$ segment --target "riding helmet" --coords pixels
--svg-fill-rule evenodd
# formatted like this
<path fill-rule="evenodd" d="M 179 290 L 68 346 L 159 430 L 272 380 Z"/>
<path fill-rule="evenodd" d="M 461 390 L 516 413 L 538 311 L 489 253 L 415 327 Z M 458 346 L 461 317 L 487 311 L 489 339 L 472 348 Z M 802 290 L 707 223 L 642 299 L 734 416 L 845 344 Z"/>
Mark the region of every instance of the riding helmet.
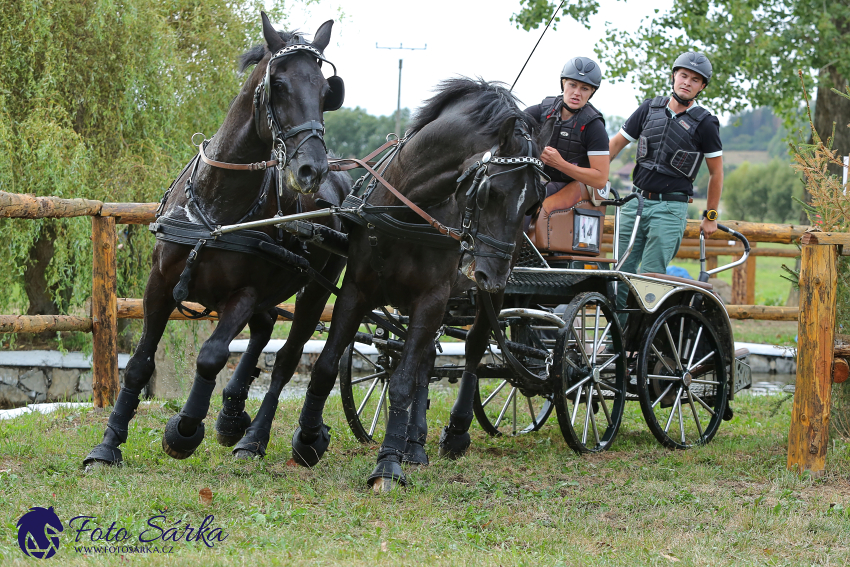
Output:
<path fill-rule="evenodd" d="M 705 78 L 706 85 L 708 85 L 712 75 L 712 66 L 707 56 L 701 52 L 688 52 L 679 56 L 675 61 L 671 72 L 675 73 L 678 68 L 686 68 L 699 74 Z"/>
<path fill-rule="evenodd" d="M 561 73 L 561 82 L 565 79 L 573 79 L 590 85 L 596 88 L 600 86 L 602 78 L 602 73 L 601 69 L 597 63 L 591 59 L 586 57 L 575 57 L 567 62 L 564 66 Z"/>

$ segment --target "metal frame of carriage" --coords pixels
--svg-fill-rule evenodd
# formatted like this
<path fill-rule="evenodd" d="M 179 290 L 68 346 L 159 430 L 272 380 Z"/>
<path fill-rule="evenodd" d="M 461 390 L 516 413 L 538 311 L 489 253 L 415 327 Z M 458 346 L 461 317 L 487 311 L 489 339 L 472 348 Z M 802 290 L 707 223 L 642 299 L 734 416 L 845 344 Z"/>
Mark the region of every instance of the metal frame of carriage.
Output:
<path fill-rule="evenodd" d="M 540 430 L 555 409 L 562 434 L 570 447 L 580 453 L 608 450 L 620 429 L 626 401 L 639 401 L 649 431 L 667 448 L 683 449 L 710 442 L 723 420 L 733 417 L 728 402 L 742 389 L 752 385 L 746 350 L 735 351 L 730 320 L 722 302 L 707 283 L 709 276 L 744 263 L 750 251 L 746 237 L 723 226 L 719 227 L 744 244 L 744 256 L 731 263 L 706 272 L 704 239 L 701 234 L 701 282 L 659 274 L 630 274 L 618 270 L 633 247 L 640 220 L 643 199 L 634 194 L 608 203 L 616 206 L 613 260 L 587 257 L 543 255 L 524 237 L 520 257 L 511 272 L 487 360 L 477 367 L 478 387 L 473 406 L 477 421 L 489 435 L 517 434 Z M 366 332 L 359 333 L 340 361 L 340 389 L 347 420 L 355 436 L 362 442 L 374 442 L 387 410 L 387 389 L 394 362 L 405 343 L 384 328 L 374 328 L 366 322 Z M 451 299 L 439 335 L 464 340 L 467 326 L 474 321 L 477 293 Z M 620 206 L 632 198 L 639 198 L 638 214 L 628 248 L 621 257 L 618 252 Z M 455 383 L 463 374 L 464 366 L 434 366 L 431 381 L 445 379 Z M 617 312 L 613 309 L 617 288 L 628 285 L 629 299 L 626 308 Z M 354 359 L 361 359 L 372 371 L 364 377 L 353 377 Z M 407 318 L 384 310 L 373 313 L 403 327 Z M 375 362 L 358 350 L 357 343 L 373 345 L 379 353 Z M 627 320 L 624 329 L 619 325 L 618 313 Z"/>

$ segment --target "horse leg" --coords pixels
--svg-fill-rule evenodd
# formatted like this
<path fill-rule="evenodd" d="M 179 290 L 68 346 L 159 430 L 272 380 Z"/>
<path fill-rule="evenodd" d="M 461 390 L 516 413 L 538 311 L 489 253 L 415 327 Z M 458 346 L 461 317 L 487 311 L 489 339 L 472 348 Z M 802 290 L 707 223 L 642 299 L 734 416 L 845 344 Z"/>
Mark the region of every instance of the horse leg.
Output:
<path fill-rule="evenodd" d="M 119 392 L 101 443 L 94 447 L 84 460 L 83 465 L 87 468 L 96 464 L 122 465 L 122 455 L 119 445 L 127 441 L 129 423 L 135 413 L 142 390 L 148 383 L 155 369 L 155 353 L 170 316 L 176 304 L 171 295 L 171 289 L 159 273 L 152 271 L 147 284 L 144 299 L 144 320 L 143 331 L 137 348 L 127 365 L 125 374 L 124 385 Z"/>
<path fill-rule="evenodd" d="M 417 375 L 426 375 L 431 370 L 422 367 L 430 362 L 433 366 L 432 352 L 434 348 L 434 337 L 443 317 L 445 302 L 433 294 L 429 294 L 413 306 L 407 331 L 408 335 L 397 367 L 390 380 L 389 389 L 390 407 L 385 437 L 377 457 L 377 464 L 367 481 L 375 492 L 385 492 L 390 490 L 397 484 L 405 486 L 407 481 L 401 468 L 401 463 L 407 443 L 407 430 L 410 417 L 408 409 L 413 401 Z"/>
<path fill-rule="evenodd" d="M 250 339 L 246 350 L 243 354 L 236 369 L 222 393 L 223 405 L 216 422 L 217 441 L 224 446 L 233 446 L 242 438 L 252 419 L 244 409 L 250 385 L 259 374 L 259 370 L 256 366 L 262 353 L 263 348 L 267 345 L 272 333 L 276 319 L 276 314 L 272 312 L 254 314 L 249 321 Z"/>
<path fill-rule="evenodd" d="M 368 310 L 368 304 L 353 282 L 346 277 L 334 307 L 334 317 L 326 344 L 312 370 L 311 379 L 299 420 L 299 426 L 292 437 L 292 458 L 302 466 L 311 467 L 316 465 L 328 447 L 330 440 L 329 428 L 323 423 L 322 416 L 325 403 L 335 383 L 342 353 L 354 337 L 364 316 Z"/>
<path fill-rule="evenodd" d="M 424 447 L 427 437 L 427 427 L 426 412 L 428 408 L 428 392 L 431 372 L 433 368 L 436 356 L 436 349 L 432 348 L 426 359 L 420 366 L 420 371 L 417 377 L 416 390 L 410 411 L 410 420 L 407 427 L 407 442 L 402 462 L 413 464 L 428 465 L 429 461 Z"/>
<path fill-rule="evenodd" d="M 162 441 L 163 450 L 170 456 L 177 459 L 185 459 L 192 455 L 203 439 L 205 432 L 203 421 L 208 412 L 210 399 L 216 383 L 215 379 L 217 374 L 225 365 L 229 356 L 229 343 L 247 323 L 252 316 L 256 300 L 253 290 L 241 290 L 230 297 L 221 313 L 218 325 L 207 341 L 203 345 L 197 358 L 195 379 L 187 400 L 180 413 L 173 416 L 167 422 Z"/>
<path fill-rule="evenodd" d="M 439 456 L 454 459 L 463 456 L 471 443 L 470 436 L 468 431 L 474 416 L 472 406 L 478 383 L 478 379 L 475 372 L 489 342 L 490 324 L 481 307 L 479 307 L 475 322 L 467 337 L 465 348 L 465 368 L 458 391 L 458 396 L 451 412 L 449 422 L 444 428 L 440 438 Z"/>
<path fill-rule="evenodd" d="M 264 398 L 259 411 L 244 436 L 234 448 L 233 453 L 237 458 L 247 458 L 264 457 L 270 437 L 270 431 L 281 392 L 294 373 L 300 360 L 304 346 L 315 331 L 322 312 L 330 295 L 328 291 L 315 282 L 310 282 L 296 298 L 295 316 L 287 339 L 283 347 L 277 353 L 271 379 L 270 387 Z"/>

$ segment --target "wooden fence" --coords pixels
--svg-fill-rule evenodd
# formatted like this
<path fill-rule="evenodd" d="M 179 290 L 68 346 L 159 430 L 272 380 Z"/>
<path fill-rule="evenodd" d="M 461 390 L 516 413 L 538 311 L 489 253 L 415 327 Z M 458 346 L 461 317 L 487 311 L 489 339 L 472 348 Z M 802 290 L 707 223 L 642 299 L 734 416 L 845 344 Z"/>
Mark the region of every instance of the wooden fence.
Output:
<path fill-rule="evenodd" d="M 758 243 L 802 244 L 801 297 L 800 308 L 754 305 L 755 263 L 758 256 L 795 257 L 793 251 L 756 248 L 747 263 L 736 269 L 733 279 L 733 304 L 726 307 L 731 317 L 737 319 L 799 320 L 797 383 L 789 441 L 788 468 L 799 472 L 808 471 L 820 475 L 825 467 L 832 382 L 847 380 L 850 343 L 835 342 L 836 273 L 837 255 L 850 255 L 850 234 L 808 232 L 805 226 L 723 221 L 726 225 L 745 235 L 753 247 Z M 0 332 L 80 331 L 93 333 L 93 401 L 96 408 L 113 404 L 118 391 L 117 318 L 142 318 L 142 300 L 117 298 L 116 257 L 117 239 L 116 224 L 144 224 L 154 221 L 157 203 L 104 203 L 99 201 L 13 194 L 0 191 L 0 217 L 33 219 L 92 216 L 93 270 L 92 307 L 90 317 L 68 316 L 0 316 Z M 728 235 L 717 231 L 707 247 L 708 255 L 716 261 L 717 256 L 737 253 L 740 246 L 728 246 Z M 685 240 L 677 258 L 699 257 L 693 240 Z M 699 221 L 688 221 L 684 239 L 698 239 Z M 613 216 L 605 220 L 606 234 L 613 234 Z M 333 307 L 327 306 L 322 315 L 322 321 L 330 321 Z M 186 319 L 175 310 L 171 319 Z M 294 305 L 282 304 L 283 309 L 294 311 Z M 202 310 L 202 306 L 188 304 L 196 310 Z"/>

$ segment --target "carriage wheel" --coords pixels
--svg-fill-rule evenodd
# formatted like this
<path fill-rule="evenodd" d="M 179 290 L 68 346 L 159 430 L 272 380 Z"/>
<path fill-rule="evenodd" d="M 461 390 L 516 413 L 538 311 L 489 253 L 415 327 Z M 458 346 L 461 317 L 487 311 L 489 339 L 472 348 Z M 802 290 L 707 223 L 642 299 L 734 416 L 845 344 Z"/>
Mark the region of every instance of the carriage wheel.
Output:
<path fill-rule="evenodd" d="M 478 385 L 473 402 L 473 411 L 478 422 L 484 431 L 493 436 L 521 434 L 539 430 L 548 418 L 552 410 L 552 402 L 548 397 L 540 396 L 527 397 L 505 379 L 479 378 Z"/>
<path fill-rule="evenodd" d="M 340 361 L 339 373 L 340 393 L 345 416 L 354 436 L 362 443 L 372 444 L 383 438 L 388 417 L 388 389 L 390 373 L 357 350 L 357 344 L 353 342 L 344 352 Z M 369 374 L 365 376 L 353 377 L 353 359 L 360 359 L 367 365 Z"/>
<path fill-rule="evenodd" d="M 728 381 L 723 349 L 712 326 L 702 314 L 690 307 L 679 306 L 668 309 L 661 314 L 644 337 L 638 359 L 637 373 L 638 393 L 644 417 L 653 435 L 667 448 L 684 449 L 709 442 L 717 431 L 726 409 Z"/>
<path fill-rule="evenodd" d="M 627 372 L 621 329 L 609 302 L 600 293 L 580 293 L 569 305 L 564 315 L 567 326 L 559 332 L 554 355 L 552 378 L 556 384 L 554 402 L 561 431 L 568 445 L 578 453 L 600 452 L 609 448 L 617 433 L 622 420 L 625 402 Z"/>

